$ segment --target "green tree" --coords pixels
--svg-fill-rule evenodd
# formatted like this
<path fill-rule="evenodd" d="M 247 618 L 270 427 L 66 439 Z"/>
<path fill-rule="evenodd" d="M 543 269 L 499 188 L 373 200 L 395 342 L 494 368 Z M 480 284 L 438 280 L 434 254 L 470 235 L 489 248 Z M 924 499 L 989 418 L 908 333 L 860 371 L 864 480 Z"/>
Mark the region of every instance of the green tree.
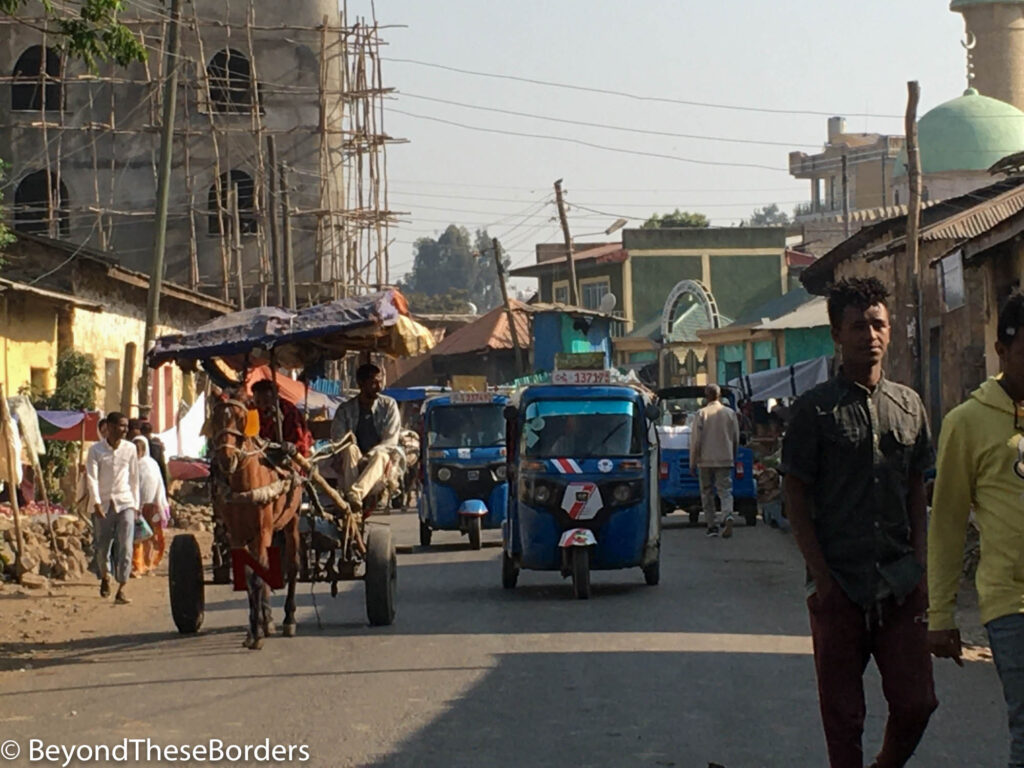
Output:
<path fill-rule="evenodd" d="M 80 60 L 95 71 L 98 61 L 113 61 L 122 66 L 147 60 L 147 52 L 141 41 L 126 26 L 119 22 L 118 15 L 124 8 L 124 0 L 82 0 L 73 4 L 51 0 L 0 0 L 0 12 L 30 27 L 46 31 L 49 36 L 56 36 L 59 40 L 59 47 L 72 57 Z"/>
<path fill-rule="evenodd" d="M 0 219 L 0 253 L 2 253 L 3 247 L 14 240 L 14 236 Z M 0 160 L 0 182 L 4 179 L 7 164 L 2 160 Z M 3 195 L 2 186 L 0 186 L 0 206 L 3 202 Z M 2 267 L 5 261 L 0 254 L 0 267 Z"/>
<path fill-rule="evenodd" d="M 35 407 L 40 410 L 95 410 L 97 382 L 95 362 L 91 356 L 75 351 L 66 351 L 58 357 L 56 369 L 56 387 L 53 393 L 29 393 Z M 73 462 L 82 458 L 78 456 L 78 443 L 51 441 L 47 443 L 47 452 L 40 459 L 44 482 L 49 499 L 59 503 L 63 496 L 59 482 L 68 472 Z"/>
<path fill-rule="evenodd" d="M 740 226 L 745 227 L 775 227 L 788 226 L 791 222 L 789 214 L 782 210 L 778 205 L 773 203 L 773 204 L 759 208 L 754 210 L 749 219 L 742 220 Z"/>
<path fill-rule="evenodd" d="M 677 208 L 673 212 L 662 215 L 654 214 L 642 224 L 641 228 L 649 229 L 664 228 L 706 228 L 710 226 L 708 218 L 702 213 L 683 211 Z"/>
<path fill-rule="evenodd" d="M 411 293 L 405 294 L 412 312 L 419 314 L 462 314 L 469 313 L 471 309 L 467 290 L 453 289 L 447 293 L 439 295 L 429 295 L 422 293 Z"/>
<path fill-rule="evenodd" d="M 411 296 L 421 295 L 420 305 L 425 306 L 424 299 L 428 297 L 441 297 L 440 302 L 430 306 L 452 306 L 448 311 L 467 311 L 466 302 L 471 302 L 481 311 L 486 311 L 498 305 L 501 300 L 499 279 L 494 264 L 491 239 L 486 230 L 478 230 L 472 237 L 466 228 L 451 224 L 437 239 L 426 237 L 418 239 L 415 244 L 415 255 L 413 268 L 400 283 L 403 290 Z M 421 309 L 410 299 L 411 306 L 419 311 L 440 311 Z M 506 267 L 511 263 L 506 256 L 505 261 Z"/>

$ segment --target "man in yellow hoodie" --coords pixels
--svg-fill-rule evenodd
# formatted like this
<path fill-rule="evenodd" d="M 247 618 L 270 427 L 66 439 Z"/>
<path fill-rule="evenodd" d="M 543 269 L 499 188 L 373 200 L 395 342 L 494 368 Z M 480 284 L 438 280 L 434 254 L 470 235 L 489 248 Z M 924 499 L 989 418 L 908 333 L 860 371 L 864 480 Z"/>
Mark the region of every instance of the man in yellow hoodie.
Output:
<path fill-rule="evenodd" d="M 964 541 L 972 507 L 981 538 L 981 556 L 976 579 L 982 620 L 986 627 L 1008 708 L 1011 742 L 1009 766 L 1024 766 L 1024 294 L 1016 291 L 1008 300 L 998 318 L 996 349 L 1001 365 L 1001 375 L 982 384 L 968 400 L 946 415 L 942 425 L 928 543 L 929 643 L 934 656 L 953 659 L 962 666 L 960 637 L 955 618 L 956 597 L 962 572 Z"/>

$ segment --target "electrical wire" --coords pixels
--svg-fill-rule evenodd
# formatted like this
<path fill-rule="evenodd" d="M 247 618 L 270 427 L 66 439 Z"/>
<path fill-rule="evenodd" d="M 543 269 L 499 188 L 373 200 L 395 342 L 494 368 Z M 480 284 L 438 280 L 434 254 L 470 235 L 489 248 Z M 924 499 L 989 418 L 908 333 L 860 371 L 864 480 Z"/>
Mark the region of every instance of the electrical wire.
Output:
<path fill-rule="evenodd" d="M 477 71 L 413 59 L 381 56 L 382 61 L 409 64 L 478 77 L 506 80 L 549 87 L 627 98 L 631 100 L 754 113 L 785 115 L 819 116 L 830 117 L 841 114 L 853 117 L 892 119 L 902 119 L 903 115 L 891 115 L 850 111 L 823 111 L 804 109 L 769 108 L 715 103 L 644 95 L 622 91 L 584 86 L 496 73 Z"/>
<path fill-rule="evenodd" d="M 706 166 L 719 167 L 732 167 L 765 170 L 777 172 L 788 172 L 788 169 L 754 163 L 742 163 L 704 160 L 660 153 L 612 147 L 569 137 L 564 137 L 473 126 L 440 118 L 412 113 L 387 106 L 384 111 L 473 131 L 510 136 L 538 139 L 572 144 L 605 151 L 636 156 L 641 156 Z"/>

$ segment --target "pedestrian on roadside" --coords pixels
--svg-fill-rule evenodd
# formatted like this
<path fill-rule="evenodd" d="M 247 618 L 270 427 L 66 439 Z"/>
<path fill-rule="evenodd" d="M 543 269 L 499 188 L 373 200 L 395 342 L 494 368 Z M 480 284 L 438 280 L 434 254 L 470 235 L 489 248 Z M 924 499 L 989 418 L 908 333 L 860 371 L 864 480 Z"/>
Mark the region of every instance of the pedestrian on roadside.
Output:
<path fill-rule="evenodd" d="M 983 383 L 970 397 L 944 418 L 941 432 L 928 546 L 929 613 L 928 620 L 930 648 L 936 657 L 954 659 L 961 667 L 961 639 L 955 620 L 956 599 L 963 567 L 963 551 L 971 508 L 980 533 L 981 558 L 975 575 L 982 621 L 985 625 L 1007 705 L 1011 741 L 1009 767 L 1024 766 L 1024 568 L 1024 517 L 1020 500 L 1024 491 L 1024 294 L 1017 291 L 1010 296 L 998 318 L 996 348 L 1002 374 Z"/>
<path fill-rule="evenodd" d="M 712 537 L 721 534 L 722 538 L 732 537 L 734 508 L 732 488 L 732 473 L 739 445 L 739 426 L 736 412 L 721 402 L 721 390 L 717 384 L 709 384 L 705 390 L 706 405 L 696 413 L 691 432 L 689 459 L 691 474 L 698 475 L 703 509 L 707 526 L 706 536 Z M 724 518 L 724 528 L 719 529 L 715 500 L 717 492 Z"/>
<path fill-rule="evenodd" d="M 86 462 L 86 475 L 93 515 L 96 562 L 101 581 L 100 597 L 108 597 L 111 589 L 110 576 L 112 572 L 119 586 L 114 600 L 118 604 L 131 603 L 124 590 L 131 573 L 135 515 L 139 507 L 139 474 L 138 457 L 134 445 L 123 439 L 128 430 L 128 419 L 122 413 L 110 412 L 105 419 L 105 439 L 94 444 L 88 452 Z"/>
<path fill-rule="evenodd" d="M 165 488 L 158 464 L 149 454 L 149 442 L 145 436 L 139 434 L 132 441 L 137 451 L 139 466 L 139 483 L 140 503 L 139 512 L 151 527 L 153 535 L 142 541 L 135 541 L 133 547 L 132 577 L 137 577 L 153 573 L 161 561 L 165 550 L 164 529 L 170 521 L 170 511 Z"/>
<path fill-rule="evenodd" d="M 166 461 L 166 452 L 164 444 L 154 433 L 152 424 L 147 420 L 140 420 L 138 434 L 146 438 L 148 442 L 149 454 L 154 460 L 159 468 L 166 489 L 170 486 L 170 479 Z M 135 435 L 130 435 L 128 438 L 134 440 Z"/>
<path fill-rule="evenodd" d="M 864 768 L 862 737 L 866 711 L 862 677 L 869 659 L 874 656 L 889 709 L 883 744 L 873 764 L 877 768 L 899 768 L 911 758 L 937 705 L 925 620 L 927 597 L 925 585 L 926 505 L 924 475 L 932 463 L 931 443 L 923 404 L 914 390 L 885 379 L 881 365 L 891 338 L 886 287 L 876 278 L 841 280 L 828 293 L 828 311 L 832 337 L 844 361 L 838 375 L 798 398 L 784 439 L 782 466 L 787 515 L 808 570 L 808 603 L 822 719 L 831 768 Z"/>

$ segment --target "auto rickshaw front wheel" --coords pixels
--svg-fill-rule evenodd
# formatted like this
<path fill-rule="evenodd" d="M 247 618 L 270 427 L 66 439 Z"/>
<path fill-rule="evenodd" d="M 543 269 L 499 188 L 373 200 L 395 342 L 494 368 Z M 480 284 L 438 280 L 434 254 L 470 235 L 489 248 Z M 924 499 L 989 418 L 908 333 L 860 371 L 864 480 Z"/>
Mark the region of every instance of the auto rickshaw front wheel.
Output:
<path fill-rule="evenodd" d="M 481 550 L 481 541 L 482 521 L 480 517 L 468 517 L 467 524 L 467 532 L 471 550 Z"/>
<path fill-rule="evenodd" d="M 589 599 L 591 593 L 590 570 L 590 550 L 586 547 L 572 547 L 569 554 L 573 590 L 573 594 L 576 599 Z"/>

